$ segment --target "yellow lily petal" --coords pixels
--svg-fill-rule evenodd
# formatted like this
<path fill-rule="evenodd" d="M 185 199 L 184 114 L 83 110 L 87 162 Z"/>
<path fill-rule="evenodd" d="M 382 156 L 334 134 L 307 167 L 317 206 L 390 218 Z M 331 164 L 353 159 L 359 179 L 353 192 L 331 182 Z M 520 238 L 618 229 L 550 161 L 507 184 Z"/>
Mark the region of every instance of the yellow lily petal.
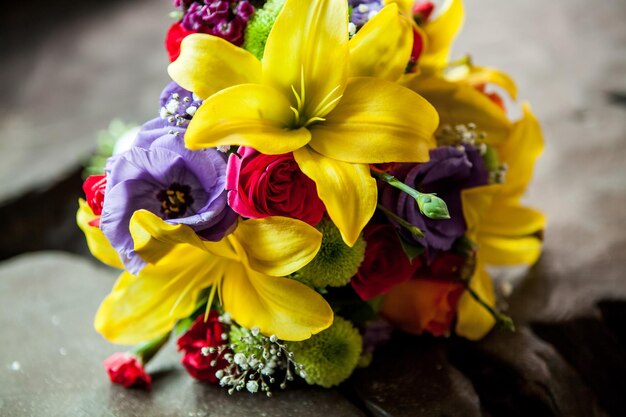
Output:
<path fill-rule="evenodd" d="M 372 217 L 376 208 L 377 200 L 377 188 L 376 181 L 371 177 L 369 165 L 346 163 L 325 157 L 309 148 L 306 147 L 294 152 L 294 157 L 301 170 L 316 183 L 318 194 L 320 198 L 324 203 L 331 219 L 338 228 L 345 243 L 350 246 L 354 245 L 364 227 Z"/>
<path fill-rule="evenodd" d="M 512 126 L 505 113 L 500 107 L 483 94 L 470 85 L 459 83 L 453 83 L 437 77 L 418 77 L 409 82 L 407 86 L 421 95 L 433 105 L 439 114 L 442 125 L 447 124 L 452 126 L 459 124 L 476 123 L 478 131 L 483 131 L 487 134 L 485 142 L 497 145 L 507 140 L 511 134 Z"/>
<path fill-rule="evenodd" d="M 542 247 L 542 242 L 539 238 L 531 236 L 511 238 L 509 237 L 483 234 L 480 238 L 479 243 L 479 249 L 481 256 L 486 264 L 496 266 L 501 266 L 532 265 L 540 258 Z"/>
<path fill-rule="evenodd" d="M 543 213 L 528 207 L 521 206 L 510 201 L 499 198 L 494 201 L 490 209 L 488 214 L 480 226 L 481 233 L 509 237 L 515 237 L 528 236 L 542 231 L 546 225 L 546 220 Z"/>
<path fill-rule="evenodd" d="M 410 16 L 412 12 L 412 8 L 415 1 L 413 0 L 384 0 L 383 3 L 385 5 L 396 4 L 398 7 L 400 12 L 401 12 L 409 16 Z"/>
<path fill-rule="evenodd" d="M 261 65 L 254 55 L 243 49 L 235 46 L 229 42 L 214 36 L 203 34 L 193 34 L 184 38 L 181 44 L 181 52 L 179 58 L 168 66 L 168 72 L 171 78 L 182 87 L 197 94 L 204 99 L 225 88 L 240 84 L 260 82 Z"/>
<path fill-rule="evenodd" d="M 456 334 L 473 341 L 481 339 L 492 329 L 496 322 L 492 315 L 482 306 L 466 291 L 461 297 L 458 304 L 458 310 L 456 328 Z M 473 277 L 470 284 L 471 288 L 489 305 L 495 307 L 495 295 L 492 282 L 490 277 L 483 267 L 479 264 Z"/>
<path fill-rule="evenodd" d="M 445 77 L 448 80 L 454 82 L 465 82 L 473 87 L 483 84 L 496 84 L 505 90 L 513 100 L 517 100 L 517 88 L 514 81 L 505 73 L 494 68 L 464 65 L 455 68 L 451 71 L 446 72 Z"/>
<path fill-rule="evenodd" d="M 412 24 L 406 17 L 398 15 L 398 7 L 395 3 L 385 7 L 361 28 L 349 42 L 350 54 L 350 77 L 363 76 L 376 77 L 392 81 L 396 81 L 402 76 L 409 61 L 413 44 Z"/>
<path fill-rule="evenodd" d="M 327 117 L 325 122 L 310 126 L 312 138 L 309 144 L 315 151 L 325 156 L 341 161 L 355 163 L 415 162 L 427 161 L 429 157 L 428 151 L 434 144 L 432 136 L 438 125 L 437 112 L 425 99 L 406 88 L 384 80 L 366 77 L 359 77 L 350 79 L 342 99 L 337 106 Z"/>
<path fill-rule="evenodd" d="M 502 186 L 498 184 L 482 186 L 463 190 L 461 194 L 462 202 L 463 215 L 466 222 L 467 229 L 466 234 L 469 239 L 475 242 L 478 240 L 480 231 L 481 223 L 490 209 L 494 200 L 501 191 Z"/>
<path fill-rule="evenodd" d="M 175 245 L 183 243 L 192 245 L 200 249 L 204 249 L 203 243 L 194 231 L 189 227 L 185 225 L 171 225 L 156 215 L 146 210 L 137 210 L 130 219 L 129 229 L 134 243 L 134 248 L 137 254 L 145 261 L 149 263 L 155 263 L 164 257 L 173 249 Z"/>
<path fill-rule="evenodd" d="M 540 125 L 536 118 L 533 114 L 528 103 L 523 106 L 524 113 L 524 117 L 514 125 L 510 139 L 499 148 L 500 156 L 502 161 L 507 163 L 508 169 L 504 185 L 503 194 L 507 196 L 518 200 L 525 191 L 532 177 L 535 162 L 538 157 L 543 151 L 543 137 Z"/>
<path fill-rule="evenodd" d="M 275 335 L 280 339 L 291 341 L 298 341 L 307 339 L 313 335 L 329 327 L 333 320 L 333 311 L 323 297 L 305 285 L 292 279 L 269 276 L 254 271 L 238 263 L 231 263 L 227 269 L 227 275 L 222 284 L 221 293 L 223 308 L 241 325 L 248 328 L 258 327 L 264 335 Z"/>
<path fill-rule="evenodd" d="M 154 265 L 147 265 L 137 277 L 127 272 L 122 273 L 112 291 L 103 301 L 96 315 L 94 323 L 96 330 L 113 343 L 131 345 L 152 339 L 171 330 L 177 320 L 189 316 L 194 310 L 200 290 L 213 284 L 223 274 L 215 257 L 207 257 L 207 253 L 190 245 L 177 245 L 170 254 Z"/>
<path fill-rule="evenodd" d="M 291 99 L 292 106 L 298 108 L 292 88 L 296 90 L 304 102 L 303 113 L 309 117 L 322 116 L 314 110 L 324 103 L 328 103 L 341 96 L 347 78 L 348 66 L 348 13 L 346 1 L 328 0 L 287 0 L 273 27 L 267 40 L 263 58 L 263 83 L 271 85 Z"/>
<path fill-rule="evenodd" d="M 92 255 L 101 262 L 109 266 L 120 269 L 124 269 L 118 254 L 116 250 L 111 245 L 102 232 L 99 227 L 90 226 L 89 223 L 97 218 L 84 199 L 79 199 L 79 207 L 76 218 L 79 227 L 85 235 L 88 247 Z"/>
<path fill-rule="evenodd" d="M 198 110 L 191 122 L 185 135 L 186 146 L 192 150 L 223 145 L 231 145 L 250 146 L 265 154 L 278 154 L 287 153 L 306 145 L 310 139 L 310 134 L 307 129 L 303 128 L 292 130 L 288 127 L 294 122 L 294 114 L 287 99 L 274 88 L 258 84 L 244 84 L 229 88 L 211 96 Z"/>
<path fill-rule="evenodd" d="M 253 219 L 241 222 L 234 234 L 246 253 L 250 267 L 255 270 L 268 275 L 277 276 L 283 276 L 288 275 L 300 269 L 311 261 L 320 249 L 322 234 L 315 228 L 301 221 L 285 217 L 276 216 L 260 219 Z"/>
<path fill-rule="evenodd" d="M 447 64 L 453 40 L 462 27 L 464 19 L 463 1 L 459 0 L 447 0 L 442 7 L 442 12 L 432 20 L 427 23 L 423 28 L 427 35 L 429 40 L 428 47 L 420 58 L 420 66 L 430 66 L 441 67 Z"/>

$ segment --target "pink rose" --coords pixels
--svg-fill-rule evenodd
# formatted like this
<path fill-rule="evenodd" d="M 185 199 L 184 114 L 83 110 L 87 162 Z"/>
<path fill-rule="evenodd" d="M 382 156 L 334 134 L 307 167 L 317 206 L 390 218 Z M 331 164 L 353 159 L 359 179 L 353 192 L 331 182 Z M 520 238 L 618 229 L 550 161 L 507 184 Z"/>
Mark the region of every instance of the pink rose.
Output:
<path fill-rule="evenodd" d="M 253 218 L 262 218 L 270 216 L 283 216 L 298 219 L 314 226 L 320 222 L 325 211 L 325 206 L 318 197 L 315 183 L 301 171 L 291 153 L 279 155 L 265 155 L 249 147 L 240 147 L 238 153 L 241 157 L 232 153 L 228 162 L 226 187 L 228 191 L 228 201 L 233 210 L 244 217 Z"/>

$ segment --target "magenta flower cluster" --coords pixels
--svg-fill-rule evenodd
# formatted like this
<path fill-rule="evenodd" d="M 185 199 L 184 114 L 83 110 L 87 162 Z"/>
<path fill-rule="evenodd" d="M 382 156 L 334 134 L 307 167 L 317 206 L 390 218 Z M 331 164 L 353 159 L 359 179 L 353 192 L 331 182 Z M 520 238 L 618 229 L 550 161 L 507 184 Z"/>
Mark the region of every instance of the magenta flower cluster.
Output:
<path fill-rule="evenodd" d="M 187 30 L 197 32 L 210 34 L 224 39 L 238 46 L 243 43 L 245 29 L 249 20 L 255 11 L 254 7 L 246 0 L 205 0 L 201 2 L 182 0 L 175 0 L 174 4 L 178 7 L 182 7 L 185 12 L 181 21 L 182 26 Z"/>

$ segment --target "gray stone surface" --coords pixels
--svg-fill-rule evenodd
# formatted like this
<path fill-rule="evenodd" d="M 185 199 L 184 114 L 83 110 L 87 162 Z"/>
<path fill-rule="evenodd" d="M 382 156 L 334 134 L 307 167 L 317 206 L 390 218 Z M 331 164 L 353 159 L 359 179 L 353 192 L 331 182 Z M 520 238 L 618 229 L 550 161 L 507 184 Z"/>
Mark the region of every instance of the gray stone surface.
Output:
<path fill-rule="evenodd" d="M 0 382 L 0 415 L 9 417 L 16 416 L 179 416 L 200 417 L 297 416 L 310 417 L 319 416 L 356 417 L 364 415 L 336 391 L 298 386 L 283 392 L 275 392 L 272 399 L 240 392 L 230 397 L 224 389 L 195 382 L 179 364 L 180 357 L 172 342 L 146 368 L 153 376 L 153 391 L 128 390 L 110 383 L 102 367 L 103 359 L 120 348 L 109 344 L 94 332 L 92 325 L 93 317 L 101 299 L 110 291 L 117 273 L 79 257 L 56 252 L 47 252 L 42 254 L 23 255 L 0 265 Z"/>

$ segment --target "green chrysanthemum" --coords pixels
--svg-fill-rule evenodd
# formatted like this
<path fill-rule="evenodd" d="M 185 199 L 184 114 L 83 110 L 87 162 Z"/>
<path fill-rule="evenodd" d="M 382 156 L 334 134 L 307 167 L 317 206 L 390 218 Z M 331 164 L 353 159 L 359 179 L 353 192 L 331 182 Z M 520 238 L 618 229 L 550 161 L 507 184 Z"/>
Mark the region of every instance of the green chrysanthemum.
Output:
<path fill-rule="evenodd" d="M 289 348 L 294 354 L 295 361 L 304 367 L 305 378 L 308 383 L 328 388 L 340 383 L 349 377 L 357 365 L 362 351 L 362 339 L 359 333 L 350 322 L 336 315 L 333 324 L 327 329 L 302 342 L 289 342 Z"/>
<path fill-rule="evenodd" d="M 327 286 L 336 287 L 344 286 L 349 283 L 351 278 L 357 273 L 358 269 L 364 258 L 366 242 L 360 236 L 352 248 L 345 244 L 337 227 L 329 220 L 324 219 L 317 227 L 323 236 L 321 246 L 319 251 L 315 258 L 308 264 L 293 275 L 294 278 L 314 288 L 323 288 Z"/>
<path fill-rule="evenodd" d="M 258 59 L 262 59 L 267 39 L 277 17 L 286 0 L 268 0 L 262 8 L 257 10 L 246 28 L 245 37 L 243 48 L 255 55 Z"/>

